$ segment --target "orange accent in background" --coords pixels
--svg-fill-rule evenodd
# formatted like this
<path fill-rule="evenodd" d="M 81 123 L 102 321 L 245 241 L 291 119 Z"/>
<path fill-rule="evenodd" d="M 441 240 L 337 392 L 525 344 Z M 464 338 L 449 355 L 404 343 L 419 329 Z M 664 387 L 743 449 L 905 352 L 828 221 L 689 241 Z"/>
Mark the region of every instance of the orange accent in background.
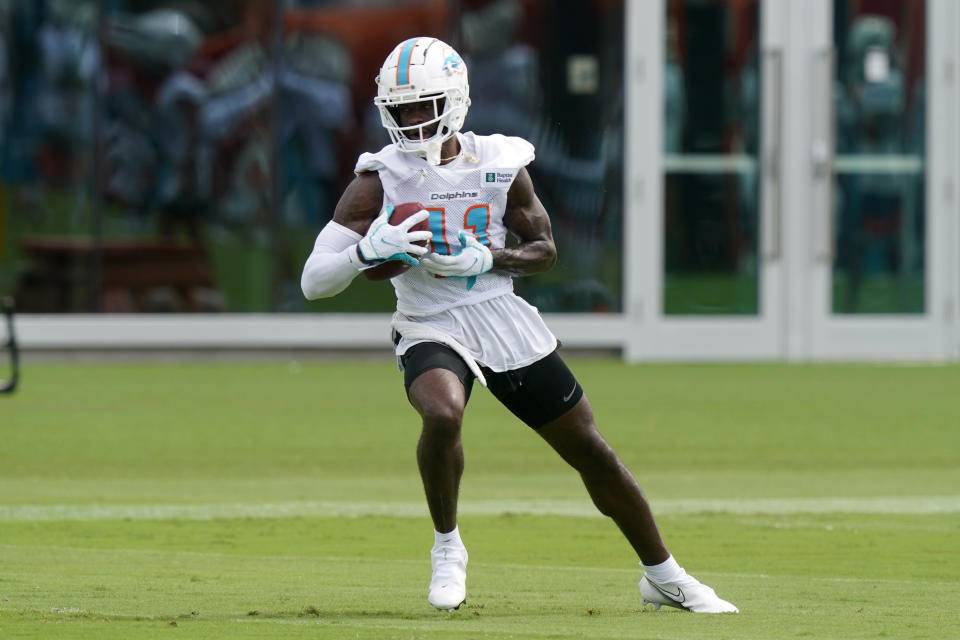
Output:
<path fill-rule="evenodd" d="M 367 6 L 315 6 L 288 10 L 284 16 L 284 31 L 289 33 L 301 30 L 308 33 L 321 33 L 339 42 L 347 49 L 352 60 L 353 76 L 349 82 L 356 122 L 362 122 L 368 106 L 377 92 L 375 79 L 384 60 L 398 43 L 417 36 L 435 36 L 442 39 L 450 30 L 452 15 L 445 0 L 422 0 L 390 6 L 385 3 Z M 341 178 L 344 188 L 353 175 L 352 166 L 362 133 L 356 130 L 343 134 L 342 157 L 338 164 L 344 168 Z"/>
<path fill-rule="evenodd" d="M 353 6 L 315 7 L 290 10 L 285 16 L 284 25 L 287 32 L 301 30 L 312 32 L 321 32 L 337 39 L 348 48 L 353 59 L 354 69 L 353 87 L 355 92 L 365 100 L 375 92 L 374 80 L 386 56 L 399 43 L 415 36 L 434 36 L 442 39 L 449 29 L 450 13 L 445 0 L 424 0 L 420 2 L 404 3 L 395 7 L 377 6 Z"/>

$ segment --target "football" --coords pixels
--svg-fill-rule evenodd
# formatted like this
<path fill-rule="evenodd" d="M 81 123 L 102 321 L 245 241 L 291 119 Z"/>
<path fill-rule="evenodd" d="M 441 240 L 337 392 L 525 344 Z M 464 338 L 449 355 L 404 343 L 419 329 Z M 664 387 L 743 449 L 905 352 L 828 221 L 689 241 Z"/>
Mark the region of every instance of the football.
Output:
<path fill-rule="evenodd" d="M 368 279 L 373 281 L 388 280 L 401 274 L 411 267 L 407 264 L 399 260 L 390 260 L 363 271 Z M 422 204 L 417 202 L 402 203 L 395 206 L 389 220 L 390 224 L 396 225 L 424 208 Z M 411 231 L 429 231 L 428 220 L 411 227 Z M 426 247 L 426 240 L 417 244 Z"/>

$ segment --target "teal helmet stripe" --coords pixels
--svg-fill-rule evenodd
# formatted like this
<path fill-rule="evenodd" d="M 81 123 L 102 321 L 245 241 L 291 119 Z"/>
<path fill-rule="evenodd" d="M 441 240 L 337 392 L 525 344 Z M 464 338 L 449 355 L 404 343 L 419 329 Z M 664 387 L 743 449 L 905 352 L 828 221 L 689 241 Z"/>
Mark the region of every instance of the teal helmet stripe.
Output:
<path fill-rule="evenodd" d="M 402 46 L 398 61 L 396 86 L 403 86 L 409 84 L 409 68 L 411 55 L 418 38 L 413 38 L 406 41 Z"/>

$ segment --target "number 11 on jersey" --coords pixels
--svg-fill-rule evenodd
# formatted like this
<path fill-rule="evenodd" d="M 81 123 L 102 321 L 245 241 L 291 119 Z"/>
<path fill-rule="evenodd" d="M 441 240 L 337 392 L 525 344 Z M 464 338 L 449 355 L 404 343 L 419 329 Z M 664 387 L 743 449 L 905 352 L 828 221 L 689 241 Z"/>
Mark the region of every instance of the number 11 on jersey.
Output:
<path fill-rule="evenodd" d="M 426 207 L 429 214 L 428 224 L 432 233 L 431 244 L 431 252 L 443 255 L 450 255 L 450 244 L 447 238 L 448 231 L 453 232 L 453 237 L 457 237 L 460 229 L 448 230 L 446 207 Z M 491 244 L 488 232 L 490 217 L 489 204 L 478 204 L 469 207 L 464 214 L 462 228 L 471 231 L 481 244 L 490 248 Z"/>

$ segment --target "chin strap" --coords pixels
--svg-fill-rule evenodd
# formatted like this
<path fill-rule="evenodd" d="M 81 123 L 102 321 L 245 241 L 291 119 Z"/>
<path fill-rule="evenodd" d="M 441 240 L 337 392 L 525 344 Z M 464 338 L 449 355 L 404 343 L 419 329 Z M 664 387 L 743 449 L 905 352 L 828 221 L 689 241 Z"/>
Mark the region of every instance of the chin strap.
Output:
<path fill-rule="evenodd" d="M 423 156 L 428 163 L 434 166 L 439 166 L 441 161 L 442 141 L 432 141 L 424 144 Z"/>

